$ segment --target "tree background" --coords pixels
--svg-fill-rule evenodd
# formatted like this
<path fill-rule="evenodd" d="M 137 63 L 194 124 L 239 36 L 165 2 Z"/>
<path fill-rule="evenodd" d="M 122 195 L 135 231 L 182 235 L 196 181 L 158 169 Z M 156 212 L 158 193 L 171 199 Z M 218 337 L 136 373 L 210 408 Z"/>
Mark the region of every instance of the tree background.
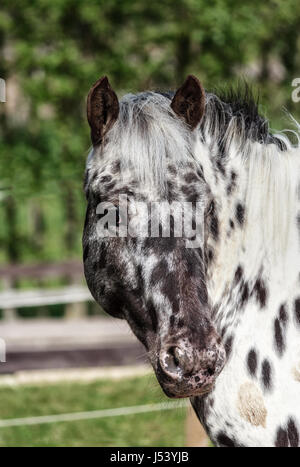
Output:
<path fill-rule="evenodd" d="M 0 260 L 1 264 L 52 261 L 81 257 L 81 237 L 85 206 L 82 183 L 86 156 L 90 147 L 89 132 L 85 116 L 85 101 L 89 88 L 101 75 L 106 74 L 120 96 L 125 93 L 149 89 L 175 89 L 188 73 L 196 74 L 208 90 L 234 82 L 239 78 L 245 78 L 259 90 L 262 110 L 270 119 L 272 128 L 281 129 L 287 127 L 287 119 L 282 110 L 283 105 L 299 119 L 300 105 L 292 102 L 292 80 L 300 75 L 300 0 L 268 0 L 264 2 L 256 0 L 216 0 L 209 2 L 202 0 L 73 0 L 1 0 L 0 13 L 0 77 L 7 81 L 7 102 L 0 104 Z"/>

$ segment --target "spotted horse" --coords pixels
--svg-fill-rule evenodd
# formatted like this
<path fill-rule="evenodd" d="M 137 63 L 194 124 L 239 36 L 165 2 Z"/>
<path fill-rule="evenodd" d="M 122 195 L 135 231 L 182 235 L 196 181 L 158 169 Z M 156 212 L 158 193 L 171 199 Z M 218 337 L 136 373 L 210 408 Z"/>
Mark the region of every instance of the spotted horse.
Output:
<path fill-rule="evenodd" d="M 221 447 L 299 447 L 300 422 L 300 126 L 291 116 L 291 123 L 295 128 L 292 143 L 286 132 L 275 134 L 269 130 L 268 122 L 259 115 L 256 101 L 247 87 L 217 95 L 205 91 L 196 77 L 188 76 L 183 85 L 174 93 L 147 92 L 126 95 L 119 101 L 106 76 L 99 79 L 90 91 L 87 101 L 87 114 L 93 146 L 87 161 L 85 184 L 87 211 L 83 237 L 84 265 L 87 283 L 96 301 L 112 316 L 127 320 L 134 334 L 143 344 L 161 387 L 169 397 L 189 397 L 196 413 L 214 444 Z M 170 235 L 164 235 L 164 219 L 159 223 L 159 235 L 137 235 L 146 212 L 138 208 L 142 203 L 191 203 L 197 207 L 190 220 L 197 225 L 192 236 L 174 234 L 174 214 L 170 215 Z M 115 215 L 116 226 L 115 235 L 98 235 L 97 224 L 112 211 Z M 131 235 L 118 234 L 126 215 L 131 227 Z M 119 207 L 120 194 L 127 196 L 129 205 L 126 212 Z M 108 208 L 103 212 L 98 210 L 100 203 L 107 203 Z"/>

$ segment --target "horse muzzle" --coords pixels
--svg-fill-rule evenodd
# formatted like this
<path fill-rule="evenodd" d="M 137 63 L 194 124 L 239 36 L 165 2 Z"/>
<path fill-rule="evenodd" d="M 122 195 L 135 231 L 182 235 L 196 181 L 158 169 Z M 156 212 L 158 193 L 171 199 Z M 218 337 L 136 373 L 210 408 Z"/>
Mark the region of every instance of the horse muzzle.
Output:
<path fill-rule="evenodd" d="M 156 374 L 159 382 L 163 390 L 168 397 L 180 398 L 203 395 L 212 390 L 216 379 L 224 367 L 226 356 L 224 348 L 222 344 L 213 339 L 209 346 L 201 349 L 194 348 L 188 341 L 178 342 L 172 345 L 163 345 L 160 350 L 156 367 Z"/>

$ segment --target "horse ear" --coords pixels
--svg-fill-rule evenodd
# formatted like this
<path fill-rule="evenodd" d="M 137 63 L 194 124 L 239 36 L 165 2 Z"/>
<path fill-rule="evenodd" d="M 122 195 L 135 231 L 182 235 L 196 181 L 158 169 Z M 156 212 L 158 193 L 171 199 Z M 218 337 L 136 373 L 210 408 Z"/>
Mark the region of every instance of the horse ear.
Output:
<path fill-rule="evenodd" d="M 119 105 L 117 96 L 109 84 L 108 78 L 104 76 L 97 81 L 90 90 L 87 99 L 87 117 L 91 130 L 91 138 L 93 145 L 99 144 L 107 132 L 117 120 L 119 112 Z"/>
<path fill-rule="evenodd" d="M 193 75 L 189 75 L 186 79 L 182 86 L 176 92 L 172 101 L 171 106 L 173 110 L 178 116 L 183 118 L 189 126 L 193 129 L 196 127 L 201 120 L 203 116 L 205 107 L 205 92 L 203 87 L 199 80 Z"/>

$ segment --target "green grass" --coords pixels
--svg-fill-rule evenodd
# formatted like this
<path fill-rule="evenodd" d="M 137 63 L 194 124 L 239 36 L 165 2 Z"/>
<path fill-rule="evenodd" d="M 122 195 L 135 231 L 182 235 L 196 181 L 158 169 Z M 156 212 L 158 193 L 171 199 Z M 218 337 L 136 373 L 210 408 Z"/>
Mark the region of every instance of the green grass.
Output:
<path fill-rule="evenodd" d="M 40 425 L 0 428 L 0 446 L 106 446 L 110 447 L 117 446 L 183 446 L 184 440 L 184 424 L 186 411 L 181 408 L 171 410 L 134 415 L 72 422 L 63 422 Z M 0 418 L 4 419 L 95 410 L 161 402 L 167 400 L 152 375 L 138 378 L 115 381 L 99 381 L 91 383 L 68 383 L 44 386 L 34 386 L 0 387 Z"/>

